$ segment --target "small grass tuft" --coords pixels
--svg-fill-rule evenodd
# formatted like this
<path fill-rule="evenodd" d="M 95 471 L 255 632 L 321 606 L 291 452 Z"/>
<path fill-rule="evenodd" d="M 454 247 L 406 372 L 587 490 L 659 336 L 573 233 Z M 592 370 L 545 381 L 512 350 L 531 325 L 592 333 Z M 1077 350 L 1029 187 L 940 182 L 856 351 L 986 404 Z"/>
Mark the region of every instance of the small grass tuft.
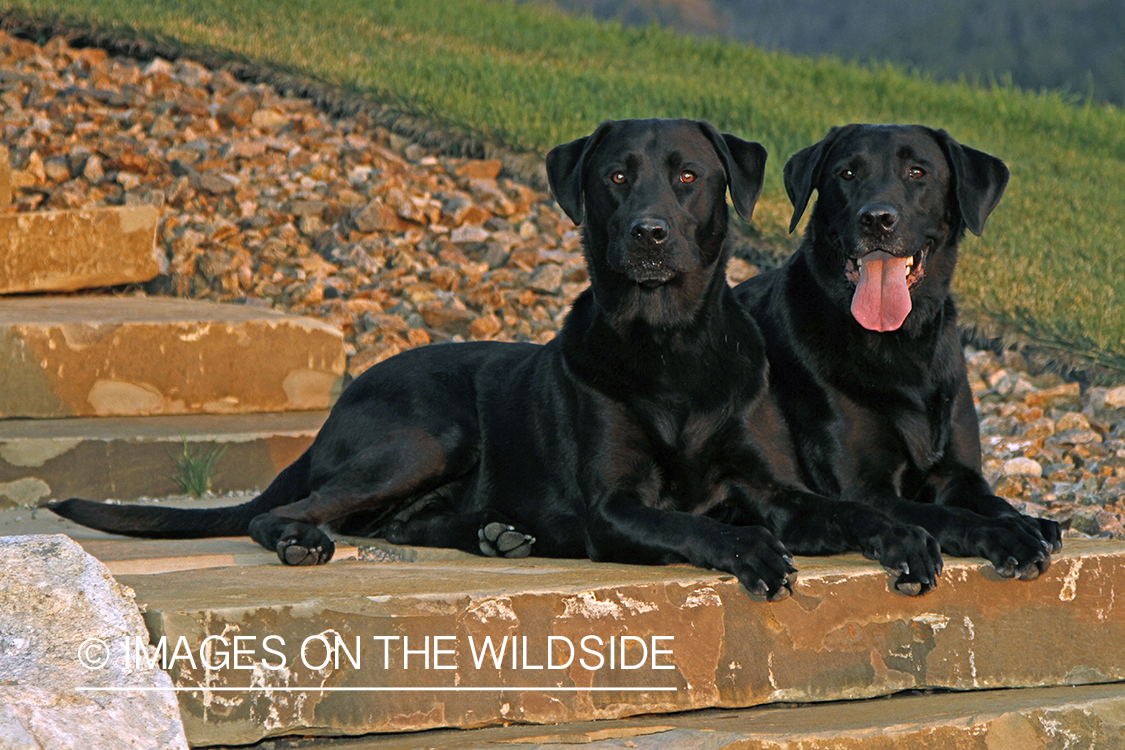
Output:
<path fill-rule="evenodd" d="M 190 450 L 186 436 L 181 436 L 182 444 L 182 455 L 177 457 L 169 450 L 169 455 L 176 467 L 177 473 L 170 478 L 185 492 L 195 497 L 201 497 L 212 492 L 212 482 L 216 463 L 225 453 L 227 446 L 217 447 L 208 452 L 196 453 Z"/>

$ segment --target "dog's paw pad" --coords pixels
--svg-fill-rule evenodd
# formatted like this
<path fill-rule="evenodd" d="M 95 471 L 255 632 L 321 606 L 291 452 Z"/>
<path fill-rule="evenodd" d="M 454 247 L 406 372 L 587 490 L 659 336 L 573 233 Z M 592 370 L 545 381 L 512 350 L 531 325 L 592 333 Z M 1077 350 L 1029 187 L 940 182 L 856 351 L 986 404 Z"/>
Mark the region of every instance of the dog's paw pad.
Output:
<path fill-rule="evenodd" d="M 520 558 L 528 556 L 535 541 L 534 537 L 520 532 L 510 525 L 497 522 L 493 522 L 482 527 L 478 532 L 479 544 L 482 553 L 491 557 Z"/>
<path fill-rule="evenodd" d="M 894 584 L 895 590 L 904 595 L 912 597 L 922 595 L 924 588 L 922 582 L 914 580 L 899 580 Z"/>
<path fill-rule="evenodd" d="M 1043 555 L 1015 568 L 1014 574 L 1017 579 L 1026 581 L 1035 580 L 1050 567 L 1050 557 L 1047 555 Z"/>
<path fill-rule="evenodd" d="M 787 582 L 779 587 L 775 592 L 767 593 L 766 597 L 769 602 L 779 602 L 789 598 L 792 594 L 791 584 Z"/>
<path fill-rule="evenodd" d="M 327 545 L 305 546 L 292 539 L 284 539 L 277 542 L 277 553 L 282 563 L 292 566 L 304 566 L 324 564 L 330 560 L 334 552 L 334 545 L 329 541 Z"/>
<path fill-rule="evenodd" d="M 1019 567 L 1019 564 L 1015 557 L 1010 556 L 1000 565 L 994 565 L 995 570 L 998 575 L 1003 578 L 1011 578 L 1015 577 L 1017 568 Z"/>

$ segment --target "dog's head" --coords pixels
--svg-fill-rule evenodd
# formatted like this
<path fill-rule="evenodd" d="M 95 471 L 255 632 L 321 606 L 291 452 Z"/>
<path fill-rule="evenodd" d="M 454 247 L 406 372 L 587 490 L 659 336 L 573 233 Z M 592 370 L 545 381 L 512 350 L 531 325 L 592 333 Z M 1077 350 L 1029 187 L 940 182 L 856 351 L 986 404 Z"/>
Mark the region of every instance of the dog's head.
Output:
<path fill-rule="evenodd" d="M 869 331 L 888 331 L 916 327 L 938 312 L 946 299 L 957 256 L 957 248 L 966 228 L 980 236 L 989 213 L 998 205 L 1010 173 L 999 159 L 959 144 L 943 131 L 920 126 L 852 125 L 832 129 L 822 141 L 795 154 L 784 167 L 785 185 L 795 209 L 789 231 L 794 230 L 815 187 L 819 195 L 810 224 L 809 261 L 821 287 Z"/>
<path fill-rule="evenodd" d="M 547 156 L 547 173 L 554 197 L 570 218 L 583 227 L 584 244 L 594 295 L 600 308 L 619 321 L 640 320 L 654 326 L 675 327 L 689 323 L 716 284 L 725 284 L 726 191 L 729 186 L 736 212 L 749 221 L 762 186 L 766 154 L 761 145 L 720 133 L 703 121 L 654 119 L 605 122 L 591 135 L 552 149 Z"/>

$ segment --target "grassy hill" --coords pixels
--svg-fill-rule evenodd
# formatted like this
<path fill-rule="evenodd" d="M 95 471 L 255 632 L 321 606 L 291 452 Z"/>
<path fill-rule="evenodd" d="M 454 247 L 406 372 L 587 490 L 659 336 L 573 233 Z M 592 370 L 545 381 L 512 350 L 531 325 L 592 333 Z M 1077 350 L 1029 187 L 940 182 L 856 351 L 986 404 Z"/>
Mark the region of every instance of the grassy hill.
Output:
<path fill-rule="evenodd" d="M 220 48 L 262 63 L 296 69 L 342 89 L 364 93 L 471 136 L 535 153 L 587 133 L 605 118 L 676 116 L 706 118 L 723 130 L 764 143 L 771 156 L 766 191 L 755 221 L 765 236 L 793 246 L 784 229 L 791 211 L 781 182 L 781 166 L 792 153 L 820 138 L 831 125 L 860 121 L 918 123 L 945 128 L 960 141 L 1002 157 L 1013 171 L 1009 191 L 980 239 L 966 240 L 956 291 L 966 320 L 993 332 L 1020 334 L 1125 372 L 1125 253 L 1121 247 L 1125 215 L 1125 112 L 1109 106 L 1074 106 L 1059 95 L 1030 95 L 1011 89 L 936 82 L 889 67 L 868 68 L 676 35 L 656 28 L 632 29 L 494 0 L 0 0 L 0 13 L 58 20 L 152 38 L 172 38 L 188 46 Z"/>
<path fill-rule="evenodd" d="M 525 0 L 603 19 L 616 19 L 629 26 L 658 25 L 694 35 L 722 37 L 802 55 L 830 55 L 859 62 L 889 61 L 949 80 L 1005 79 L 1026 90 L 1064 90 L 1080 100 L 1087 97 L 1121 106 L 1125 101 L 1125 6 L 1118 0 L 914 0 L 904 14 L 902 0 L 790 0 L 781 3 L 774 0 Z"/>

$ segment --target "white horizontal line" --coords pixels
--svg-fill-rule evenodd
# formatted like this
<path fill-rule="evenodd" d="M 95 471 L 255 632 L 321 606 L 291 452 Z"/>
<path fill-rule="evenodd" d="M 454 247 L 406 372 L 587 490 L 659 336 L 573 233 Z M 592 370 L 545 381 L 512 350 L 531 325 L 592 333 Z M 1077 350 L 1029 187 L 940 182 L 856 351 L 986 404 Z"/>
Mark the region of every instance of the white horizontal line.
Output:
<path fill-rule="evenodd" d="M 563 686 L 541 687 L 370 687 L 166 687 L 138 686 L 136 687 L 79 687 L 75 689 L 80 692 L 156 692 L 160 691 L 183 692 L 661 692 L 678 691 L 678 687 L 567 687 Z"/>

